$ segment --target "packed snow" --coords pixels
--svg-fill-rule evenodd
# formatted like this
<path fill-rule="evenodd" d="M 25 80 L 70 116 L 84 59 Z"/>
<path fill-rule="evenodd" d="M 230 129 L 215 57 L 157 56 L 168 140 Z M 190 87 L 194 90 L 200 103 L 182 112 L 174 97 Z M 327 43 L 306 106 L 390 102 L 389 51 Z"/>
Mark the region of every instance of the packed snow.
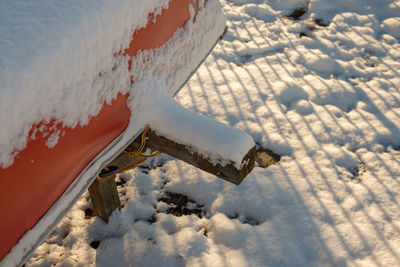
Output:
<path fill-rule="evenodd" d="M 396 0 L 269 0 L 222 0 L 223 9 L 228 19 L 229 32 L 175 99 L 185 107 L 249 133 L 260 148 L 271 150 L 282 157 L 278 163 L 267 168 L 256 167 L 240 186 L 233 185 L 165 155 L 150 160 L 140 168 L 118 175 L 118 186 L 123 208 L 113 213 L 108 225 L 91 214 L 91 205 L 88 194 L 84 194 L 27 262 L 26 266 L 110 265 L 127 266 L 364 266 L 400 266 L 400 43 L 399 37 L 400 1 Z"/>

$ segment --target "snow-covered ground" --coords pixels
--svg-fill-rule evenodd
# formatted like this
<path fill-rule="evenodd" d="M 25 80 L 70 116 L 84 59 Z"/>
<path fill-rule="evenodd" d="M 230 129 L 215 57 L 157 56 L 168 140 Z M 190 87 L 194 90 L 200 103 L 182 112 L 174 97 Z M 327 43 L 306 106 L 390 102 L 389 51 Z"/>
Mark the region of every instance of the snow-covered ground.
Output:
<path fill-rule="evenodd" d="M 248 132 L 261 148 L 269 149 L 282 156 L 278 163 L 265 169 L 258 167 L 237 187 L 165 155 L 152 159 L 143 166 L 119 176 L 117 183 L 124 209 L 113 213 L 109 225 L 92 215 L 88 193 L 82 197 L 27 262 L 27 266 L 71 265 L 128 266 L 322 266 L 400 266 L 400 0 L 376 0 L 223 0 L 222 4 L 228 20 L 229 32 L 179 94 L 176 99 L 187 108 Z M 293 20 L 303 13 L 299 20 Z"/>

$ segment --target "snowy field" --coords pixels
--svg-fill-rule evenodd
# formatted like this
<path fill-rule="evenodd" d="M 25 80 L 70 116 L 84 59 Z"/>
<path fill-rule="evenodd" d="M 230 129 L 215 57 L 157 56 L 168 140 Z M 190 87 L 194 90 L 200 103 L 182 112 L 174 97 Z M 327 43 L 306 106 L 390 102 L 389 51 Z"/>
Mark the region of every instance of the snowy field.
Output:
<path fill-rule="evenodd" d="M 165 155 L 149 160 L 145 165 L 119 176 L 118 183 L 123 209 L 113 213 L 109 225 L 93 215 L 88 193 L 81 198 L 27 262 L 25 266 L 186 266 L 400 266 L 400 0 L 222 0 L 223 9 L 228 19 L 229 32 L 176 98 L 185 107 L 247 132 L 252 136 L 260 149 L 269 149 L 282 157 L 278 163 L 267 168 L 256 167 L 240 186 L 230 184 Z"/>

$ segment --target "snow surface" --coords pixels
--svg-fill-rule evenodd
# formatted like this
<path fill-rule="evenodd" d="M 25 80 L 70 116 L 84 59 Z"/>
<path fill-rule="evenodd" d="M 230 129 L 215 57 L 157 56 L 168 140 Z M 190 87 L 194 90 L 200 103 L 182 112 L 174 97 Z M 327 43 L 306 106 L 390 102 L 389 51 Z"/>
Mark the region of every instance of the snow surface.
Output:
<path fill-rule="evenodd" d="M 253 140 L 249 135 L 242 131 L 228 126 L 205 116 L 197 114 L 183 107 L 172 98 L 164 87 L 163 83 L 153 76 L 146 78 L 147 89 L 143 91 L 142 95 L 136 97 L 145 105 L 140 105 L 140 109 L 141 119 L 145 121 L 155 131 L 159 134 L 186 146 L 192 151 L 196 151 L 211 161 L 212 164 L 224 166 L 232 162 L 234 167 L 239 170 L 244 157 L 255 145 Z"/>
<path fill-rule="evenodd" d="M 91 2 L 57 3 L 48 4 L 45 0 L 34 4 L 20 0 L 8 5 L 0 3 L 0 83 L 0 115 L 0 126 L 0 167 L 5 168 L 11 164 L 18 151 L 26 145 L 31 127 L 41 121 L 48 122 L 52 119 L 66 127 L 87 124 L 92 116 L 97 115 L 105 102 L 109 103 L 120 93 L 130 92 L 132 99 L 129 106 L 133 113 L 129 134 L 135 134 L 149 122 L 155 130 L 158 126 L 166 128 L 169 124 L 159 124 L 173 118 L 173 113 L 166 114 L 162 112 L 155 114 L 153 110 L 145 110 L 146 106 L 162 108 L 163 101 L 148 105 L 152 98 L 156 98 L 154 94 L 173 95 L 195 67 L 190 65 L 198 63 L 210 47 L 225 26 L 225 19 L 213 2 L 208 4 L 210 12 L 200 12 L 196 20 L 204 23 L 196 23 L 197 28 L 190 24 L 176 33 L 174 38 L 163 48 L 156 51 L 140 51 L 132 62 L 132 71 L 128 71 L 128 57 L 114 56 L 126 48 L 133 31 L 146 25 L 148 18 L 139 14 L 158 13 L 168 5 L 168 1 L 125 1 L 118 8 L 116 3 L 105 0 L 95 4 Z M 202 146 L 202 153 L 214 157 L 219 157 L 236 162 L 239 168 L 241 160 L 254 144 L 250 137 L 232 129 L 233 137 L 241 146 L 235 149 L 226 145 L 229 137 L 225 136 L 226 140 L 210 140 L 197 129 L 191 127 L 191 132 L 177 131 L 178 126 L 176 122 L 168 135 L 171 139 L 191 144 L 196 149 Z M 48 137 L 46 144 L 49 148 L 54 147 L 63 131 L 57 131 Z M 150 82 L 155 76 L 159 81 L 159 85 Z M 135 77 L 135 84 L 130 87 L 130 78 Z M 154 85 L 160 90 L 147 91 Z M 204 41 L 203 35 L 211 37 Z M 190 7 L 193 19 L 194 9 Z M 43 135 L 48 136 L 44 128 Z M 92 10 L 92 3 L 96 9 Z M 213 129 L 220 129 L 214 125 Z M 127 15 L 127 9 L 131 14 Z M 217 19 L 205 19 L 209 17 Z"/>
<path fill-rule="evenodd" d="M 134 30 L 144 27 L 148 21 L 147 15 L 138 15 L 151 13 L 159 14 L 162 8 L 168 7 L 168 0 L 151 0 L 145 1 L 127 0 L 52 1 L 45 0 L 31 1 L 19 0 L 13 1 L 1 0 L 0 5 L 0 115 L 0 167 L 4 168 L 11 165 L 16 152 L 24 148 L 28 139 L 28 133 L 33 125 L 42 121 L 48 122 L 52 119 L 68 127 L 87 124 L 92 116 L 98 114 L 104 102 L 110 103 L 120 92 L 125 93 L 129 88 L 129 75 L 126 57 L 115 55 L 127 48 Z"/>
<path fill-rule="evenodd" d="M 185 107 L 250 133 L 260 147 L 267 148 L 282 156 L 280 163 L 265 169 L 258 167 L 237 187 L 165 155 L 152 159 L 141 168 L 119 175 L 119 190 L 124 209 L 114 212 L 108 225 L 96 217 L 84 216 L 90 205 L 87 192 L 76 204 L 27 262 L 27 266 L 71 265 L 126 266 L 348 266 L 400 266 L 400 41 L 395 26 L 400 17 L 400 0 L 309 0 L 304 16 L 298 21 L 283 17 L 306 1 L 223 0 L 223 6 L 230 28 L 227 35 L 178 95 L 177 100 Z M 202 210 L 202 219 L 195 214 L 176 217 L 169 210 L 175 206 L 165 200 L 170 193 L 186 195 L 189 199 L 187 210 Z M 96 250 L 93 241 L 100 241 Z"/>
<path fill-rule="evenodd" d="M 128 70 L 128 56 L 120 55 L 131 41 L 132 32 L 145 26 L 149 20 L 146 14 L 159 14 L 163 8 L 168 8 L 168 0 L 158 0 L 144 1 L 134 0 L 114 2 L 109 0 L 95 1 L 71 1 L 53 2 L 46 0 L 32 1 L 18 0 L 9 3 L 5 1 L 0 2 L 0 123 L 0 167 L 5 168 L 11 165 L 17 153 L 26 146 L 32 126 L 41 122 L 61 122 L 63 126 L 72 128 L 79 124 L 84 125 L 88 123 L 91 117 L 98 114 L 104 103 L 110 103 L 120 93 L 129 93 L 133 96 L 140 93 L 138 87 L 147 88 L 143 81 L 139 83 L 142 78 L 151 75 L 157 76 L 172 96 L 192 70 L 190 63 L 200 62 L 201 58 L 213 42 L 213 38 L 203 39 L 204 32 L 219 35 L 225 24 L 225 19 L 216 7 L 209 16 L 202 12 L 197 20 L 202 21 L 200 29 L 191 28 L 183 33 L 183 29 L 176 33 L 174 42 L 170 41 L 168 47 L 155 53 L 151 51 L 140 52 L 133 61 L 132 72 Z M 49 148 L 56 145 L 60 133 L 49 137 L 47 144 Z M 218 18 L 207 22 L 201 19 L 207 16 Z M 144 126 L 142 121 L 132 120 L 139 128 Z M 137 82 L 131 87 L 130 82 L 132 75 Z M 192 20 L 194 15 L 194 9 L 190 6 Z M 193 46 L 197 47 L 195 52 L 190 50 Z M 131 110 L 137 111 L 136 107 L 131 105 Z M 43 136 L 48 135 L 44 128 Z"/>

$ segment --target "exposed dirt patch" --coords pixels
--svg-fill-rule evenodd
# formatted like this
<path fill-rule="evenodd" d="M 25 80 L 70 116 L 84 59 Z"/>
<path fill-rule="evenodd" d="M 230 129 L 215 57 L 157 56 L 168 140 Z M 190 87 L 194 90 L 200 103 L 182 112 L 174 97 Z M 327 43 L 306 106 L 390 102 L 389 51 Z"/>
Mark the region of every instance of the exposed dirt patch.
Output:
<path fill-rule="evenodd" d="M 314 21 L 318 26 L 325 27 L 329 26 L 329 23 L 326 22 L 322 19 L 315 19 Z"/>
<path fill-rule="evenodd" d="M 155 214 L 153 216 L 146 220 L 149 224 L 152 224 L 156 222 L 157 220 Z"/>
<path fill-rule="evenodd" d="M 96 240 L 95 240 L 91 242 L 90 245 L 93 249 L 97 249 L 99 246 L 101 242 L 102 241 Z"/>
<path fill-rule="evenodd" d="M 300 7 L 294 10 L 289 14 L 285 16 L 285 17 L 295 20 L 300 20 L 303 15 L 308 11 L 308 6 L 302 6 L 304 7 Z"/>
<path fill-rule="evenodd" d="M 170 205 L 170 209 L 166 212 L 169 214 L 172 214 L 179 217 L 185 215 L 190 215 L 194 214 L 200 218 L 204 215 L 204 212 L 202 208 L 203 206 L 198 204 L 194 201 L 190 199 L 186 196 L 185 195 L 166 192 L 165 195 L 158 201 L 162 201 Z"/>
<path fill-rule="evenodd" d="M 89 208 L 86 208 L 84 212 L 85 212 L 85 219 L 89 219 L 95 216 L 95 214 L 92 208 L 91 207 L 87 207 Z"/>
<path fill-rule="evenodd" d="M 311 34 L 309 34 L 304 32 L 300 32 L 299 38 L 300 36 L 300 38 L 305 37 L 311 38 Z"/>
<path fill-rule="evenodd" d="M 121 176 L 117 176 L 119 177 L 116 179 L 116 185 L 119 186 L 124 187 L 127 182 L 128 181 Z"/>
<path fill-rule="evenodd" d="M 281 156 L 268 149 L 265 149 L 261 147 L 262 148 L 257 149 L 256 161 L 260 167 L 266 168 L 280 161 L 281 157 Z"/>
<path fill-rule="evenodd" d="M 243 215 L 235 214 L 232 216 L 227 216 L 228 218 L 232 220 L 236 219 L 242 223 L 243 224 L 248 224 L 254 226 L 260 225 L 260 222 L 257 220 L 253 218 L 244 216 Z"/>

